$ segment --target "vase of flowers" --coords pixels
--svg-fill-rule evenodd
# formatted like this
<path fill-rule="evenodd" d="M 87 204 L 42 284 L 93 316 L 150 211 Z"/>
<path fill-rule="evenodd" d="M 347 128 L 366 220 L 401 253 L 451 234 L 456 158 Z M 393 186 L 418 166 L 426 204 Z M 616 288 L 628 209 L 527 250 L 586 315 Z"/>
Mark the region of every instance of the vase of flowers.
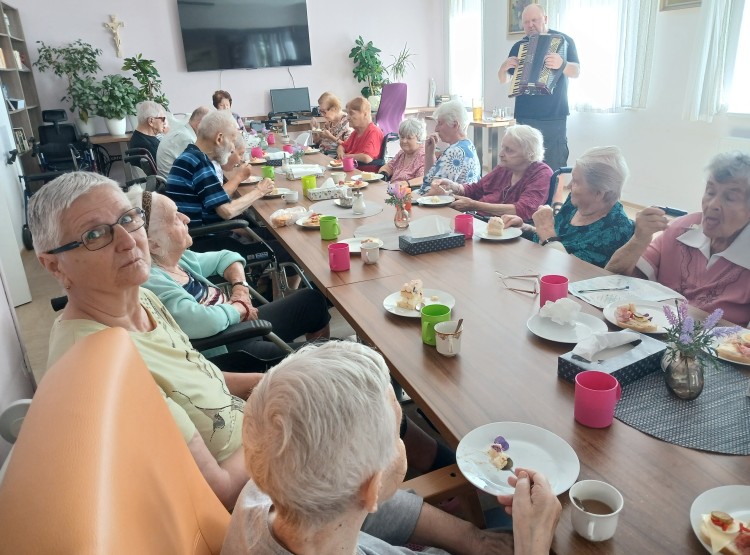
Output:
<path fill-rule="evenodd" d="M 385 202 L 396 207 L 396 213 L 394 217 L 394 224 L 397 228 L 402 229 L 408 228 L 410 216 L 406 207 L 411 201 L 411 196 L 408 184 L 390 183 L 387 189 L 388 197 Z"/>
<path fill-rule="evenodd" d="M 701 322 L 688 315 L 688 303 L 675 301 L 676 310 L 664 305 L 664 312 L 670 326 L 667 330 L 667 348 L 661 360 L 661 366 L 665 374 L 666 386 L 678 397 L 687 401 L 697 398 L 703 390 L 705 369 L 708 365 L 715 364 L 715 338 L 735 332 L 737 328 L 717 328 L 716 326 L 723 315 L 722 309 L 717 309 Z"/>
<path fill-rule="evenodd" d="M 302 164 L 303 160 L 304 151 L 304 147 L 299 145 L 295 144 L 292 151 L 290 155 L 290 163 L 295 164 Z"/>

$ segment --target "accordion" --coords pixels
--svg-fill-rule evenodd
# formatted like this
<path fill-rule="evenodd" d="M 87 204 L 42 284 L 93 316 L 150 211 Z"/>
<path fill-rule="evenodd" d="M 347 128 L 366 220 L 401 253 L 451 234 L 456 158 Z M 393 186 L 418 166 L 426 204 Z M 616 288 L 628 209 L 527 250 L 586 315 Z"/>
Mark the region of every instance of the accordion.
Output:
<path fill-rule="evenodd" d="M 551 53 L 558 53 L 565 61 L 567 46 L 564 37 L 558 34 L 538 34 L 529 36 L 529 41 L 520 43 L 518 54 L 519 63 L 515 70 L 511 81 L 509 98 L 524 95 L 550 95 L 563 73 L 562 68 L 555 70 L 545 67 L 544 62 L 545 57 Z"/>

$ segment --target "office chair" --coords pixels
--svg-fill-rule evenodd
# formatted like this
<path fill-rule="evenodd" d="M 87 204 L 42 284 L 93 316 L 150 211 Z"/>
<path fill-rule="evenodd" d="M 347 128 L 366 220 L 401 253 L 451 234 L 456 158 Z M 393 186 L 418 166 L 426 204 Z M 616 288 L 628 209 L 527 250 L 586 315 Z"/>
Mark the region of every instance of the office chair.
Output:
<path fill-rule="evenodd" d="M 308 144 L 311 138 L 311 133 L 309 132 L 301 132 L 295 139 L 295 143 L 300 146 L 304 147 L 308 146 Z"/>
<path fill-rule="evenodd" d="M 385 134 L 392 133 L 397 133 L 400 124 L 403 119 L 406 106 L 407 96 L 407 85 L 404 83 L 390 83 L 383 86 L 381 93 L 381 101 L 376 116 L 376 123 Z"/>

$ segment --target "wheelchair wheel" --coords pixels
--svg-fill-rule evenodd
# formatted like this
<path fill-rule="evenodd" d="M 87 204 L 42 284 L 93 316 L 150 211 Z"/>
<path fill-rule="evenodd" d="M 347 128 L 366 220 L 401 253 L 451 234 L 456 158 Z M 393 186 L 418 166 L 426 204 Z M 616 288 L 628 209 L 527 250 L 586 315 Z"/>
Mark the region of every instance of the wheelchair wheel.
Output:
<path fill-rule="evenodd" d="M 28 225 L 24 224 L 22 228 L 22 242 L 25 248 L 30 251 L 34 250 L 33 239 Z"/>

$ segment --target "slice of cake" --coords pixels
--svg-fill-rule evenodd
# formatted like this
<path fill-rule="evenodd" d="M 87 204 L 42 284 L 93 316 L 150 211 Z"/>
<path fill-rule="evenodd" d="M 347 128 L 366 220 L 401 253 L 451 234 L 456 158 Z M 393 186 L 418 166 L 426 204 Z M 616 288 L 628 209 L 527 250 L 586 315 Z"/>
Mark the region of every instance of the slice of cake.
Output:
<path fill-rule="evenodd" d="M 496 217 L 494 216 L 489 219 L 487 227 L 487 234 L 490 236 L 502 236 L 504 232 L 504 223 L 501 217 Z"/>
<path fill-rule="evenodd" d="M 400 291 L 400 297 L 397 301 L 397 306 L 405 309 L 416 310 L 416 307 L 423 302 L 423 282 L 419 279 L 414 279 L 404 284 Z"/>

